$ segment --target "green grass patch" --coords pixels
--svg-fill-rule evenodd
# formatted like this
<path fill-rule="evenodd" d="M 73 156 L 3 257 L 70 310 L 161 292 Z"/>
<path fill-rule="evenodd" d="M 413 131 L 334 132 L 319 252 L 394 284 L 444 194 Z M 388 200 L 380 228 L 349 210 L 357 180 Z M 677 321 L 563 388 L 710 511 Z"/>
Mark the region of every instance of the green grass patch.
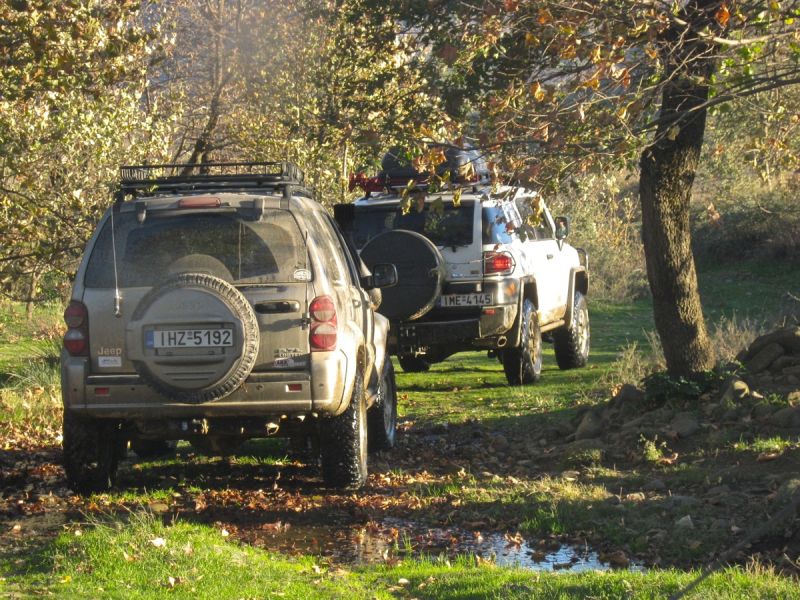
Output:
<path fill-rule="evenodd" d="M 777 436 L 766 438 L 757 438 L 751 441 L 740 440 L 732 445 L 735 450 L 740 452 L 763 453 L 777 453 L 796 448 L 800 448 L 800 440 L 794 439 L 789 439 Z"/>
<path fill-rule="evenodd" d="M 393 566 L 366 567 L 349 570 L 309 558 L 288 558 L 228 541 L 221 529 L 178 522 L 167 526 L 146 513 L 131 513 L 126 521 L 113 520 L 72 527 L 50 544 L 12 559 L 13 571 L 8 562 L 0 562 L 0 594 L 16 597 L 48 595 L 56 597 L 142 599 L 171 597 L 176 598 L 428 598 L 435 599 L 534 598 L 556 599 L 577 598 L 661 598 L 677 592 L 692 582 L 698 573 L 673 571 L 625 572 L 548 573 L 500 567 L 467 556 L 451 561 L 445 559 L 407 560 Z M 687 597 L 694 598 L 746 599 L 757 598 L 800 598 L 800 590 L 794 581 L 774 575 L 771 571 L 754 567 L 747 569 L 731 568 L 712 575 Z"/>

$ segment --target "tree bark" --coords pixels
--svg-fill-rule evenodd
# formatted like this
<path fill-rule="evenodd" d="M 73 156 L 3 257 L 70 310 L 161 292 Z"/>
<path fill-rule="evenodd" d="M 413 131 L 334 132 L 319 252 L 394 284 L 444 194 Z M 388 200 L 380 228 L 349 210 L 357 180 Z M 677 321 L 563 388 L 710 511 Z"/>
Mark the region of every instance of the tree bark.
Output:
<path fill-rule="evenodd" d="M 668 372 L 672 375 L 688 377 L 714 366 L 714 350 L 708 337 L 701 305 L 694 259 L 691 249 L 689 212 L 692 188 L 703 142 L 706 120 L 706 109 L 700 107 L 707 101 L 709 92 L 708 81 L 715 68 L 709 49 L 701 39 L 687 31 L 671 31 L 666 34 L 663 49 L 667 56 L 660 119 L 654 142 L 642 154 L 640 162 L 640 199 L 642 210 L 642 233 L 649 283 L 652 294 L 655 324 L 662 344 Z M 685 7 L 687 20 L 699 31 L 711 15 L 709 11 L 719 3 L 696 0 Z"/>

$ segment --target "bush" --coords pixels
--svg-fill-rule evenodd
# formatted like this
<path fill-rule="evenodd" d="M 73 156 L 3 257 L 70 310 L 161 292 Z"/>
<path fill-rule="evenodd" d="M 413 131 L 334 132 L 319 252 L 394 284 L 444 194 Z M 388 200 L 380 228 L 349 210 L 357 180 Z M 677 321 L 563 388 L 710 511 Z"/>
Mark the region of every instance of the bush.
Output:
<path fill-rule="evenodd" d="M 593 297 L 619 302 L 644 297 L 649 294 L 640 229 L 640 214 L 638 196 L 622 175 L 592 175 L 570 182 L 562 193 L 551 202 L 554 213 L 570 215 L 572 227 L 571 245 L 586 248 L 589 255 L 590 281 L 590 292 Z"/>

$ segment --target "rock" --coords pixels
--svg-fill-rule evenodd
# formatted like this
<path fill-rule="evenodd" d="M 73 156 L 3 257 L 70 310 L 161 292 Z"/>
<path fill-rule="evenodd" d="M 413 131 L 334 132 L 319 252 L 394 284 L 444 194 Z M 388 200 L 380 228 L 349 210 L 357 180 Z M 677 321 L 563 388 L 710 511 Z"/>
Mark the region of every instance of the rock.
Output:
<path fill-rule="evenodd" d="M 787 383 L 791 385 L 800 385 L 800 376 L 792 375 L 788 375 L 786 378 Z"/>
<path fill-rule="evenodd" d="M 735 403 L 747 397 L 750 393 L 750 389 L 747 383 L 740 379 L 736 378 L 730 378 L 726 383 L 724 391 L 721 397 L 721 402 Z"/>
<path fill-rule="evenodd" d="M 637 407 L 644 403 L 646 399 L 646 396 L 644 391 L 631 384 L 624 384 L 613 398 L 612 403 L 615 407 L 626 410 L 630 409 L 630 407 Z"/>
<path fill-rule="evenodd" d="M 563 446 L 561 452 L 566 456 L 572 456 L 583 452 L 592 451 L 596 451 L 605 452 L 607 448 L 606 444 L 602 440 L 595 438 L 587 438 L 574 441 Z"/>
<path fill-rule="evenodd" d="M 771 368 L 772 369 L 779 372 L 785 368 L 800 365 L 800 356 L 785 355 L 778 358 L 772 363 Z"/>
<path fill-rule="evenodd" d="M 770 343 L 760 350 L 748 360 L 746 361 L 745 366 L 753 373 L 759 373 L 769 368 L 776 359 L 785 354 L 784 347 L 777 343 Z"/>
<path fill-rule="evenodd" d="M 748 347 L 746 360 L 751 359 L 763 349 L 772 344 L 779 344 L 788 354 L 800 354 L 800 326 L 792 326 L 779 329 L 759 337 Z"/>
<path fill-rule="evenodd" d="M 645 420 L 644 416 L 640 416 L 625 422 L 622 426 L 623 429 L 632 429 L 637 427 L 643 424 Z"/>
<path fill-rule="evenodd" d="M 781 370 L 781 373 L 786 376 L 800 376 L 800 365 L 786 367 Z"/>
<path fill-rule="evenodd" d="M 790 428 L 800 427 L 800 406 L 791 406 L 779 410 L 771 415 L 769 422 L 774 425 L 781 427 L 792 427 Z"/>
<path fill-rule="evenodd" d="M 753 416 L 755 419 L 762 420 L 770 417 L 777 410 L 776 406 L 767 402 L 760 402 L 754 406 L 753 411 Z"/>
<path fill-rule="evenodd" d="M 509 447 L 509 442 L 505 436 L 501 434 L 497 434 L 493 440 L 492 445 L 495 449 L 503 451 Z"/>
<path fill-rule="evenodd" d="M 685 508 L 687 507 L 694 506 L 700 503 L 698 499 L 692 496 L 683 495 L 677 494 L 673 494 L 667 498 L 667 502 L 670 506 L 675 507 L 681 507 Z"/>
<path fill-rule="evenodd" d="M 723 518 L 719 518 L 714 520 L 711 524 L 711 528 L 715 530 L 727 530 L 729 526 L 729 521 Z"/>
<path fill-rule="evenodd" d="M 680 412 L 673 418 L 669 426 L 671 430 L 677 433 L 679 437 L 684 438 L 691 436 L 700 429 L 700 425 L 696 416 L 690 412 Z"/>
<path fill-rule="evenodd" d="M 624 500 L 630 502 L 641 502 L 645 501 L 646 497 L 643 492 L 634 492 L 625 495 Z"/>
<path fill-rule="evenodd" d="M 777 492 L 777 498 L 784 502 L 796 500 L 800 501 L 800 479 L 794 478 L 786 481 L 781 485 Z"/>
<path fill-rule="evenodd" d="M 649 481 L 645 483 L 642 487 L 643 490 L 648 491 L 652 491 L 656 492 L 665 491 L 667 487 L 664 481 L 660 479 L 656 478 Z"/>
<path fill-rule="evenodd" d="M 675 527 L 682 529 L 694 529 L 694 524 L 690 516 L 686 515 L 675 522 Z"/>
<path fill-rule="evenodd" d="M 578 440 L 594 438 L 599 437 L 605 428 L 602 419 L 599 414 L 592 410 L 585 413 L 575 433 L 575 439 Z"/>

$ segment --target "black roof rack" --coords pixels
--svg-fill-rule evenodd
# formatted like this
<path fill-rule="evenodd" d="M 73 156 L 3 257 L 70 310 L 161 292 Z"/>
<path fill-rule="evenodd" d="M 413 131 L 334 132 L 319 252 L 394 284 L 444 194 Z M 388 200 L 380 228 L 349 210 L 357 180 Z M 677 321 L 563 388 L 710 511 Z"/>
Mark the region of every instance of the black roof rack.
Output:
<path fill-rule="evenodd" d="M 294 164 L 286 162 L 220 162 L 216 163 L 184 163 L 149 165 L 120 166 L 120 197 L 127 195 L 151 195 L 158 192 L 215 191 L 238 191 L 283 188 L 285 195 L 291 187 L 293 192 L 311 196 L 311 192 L 304 188 L 304 172 Z"/>

